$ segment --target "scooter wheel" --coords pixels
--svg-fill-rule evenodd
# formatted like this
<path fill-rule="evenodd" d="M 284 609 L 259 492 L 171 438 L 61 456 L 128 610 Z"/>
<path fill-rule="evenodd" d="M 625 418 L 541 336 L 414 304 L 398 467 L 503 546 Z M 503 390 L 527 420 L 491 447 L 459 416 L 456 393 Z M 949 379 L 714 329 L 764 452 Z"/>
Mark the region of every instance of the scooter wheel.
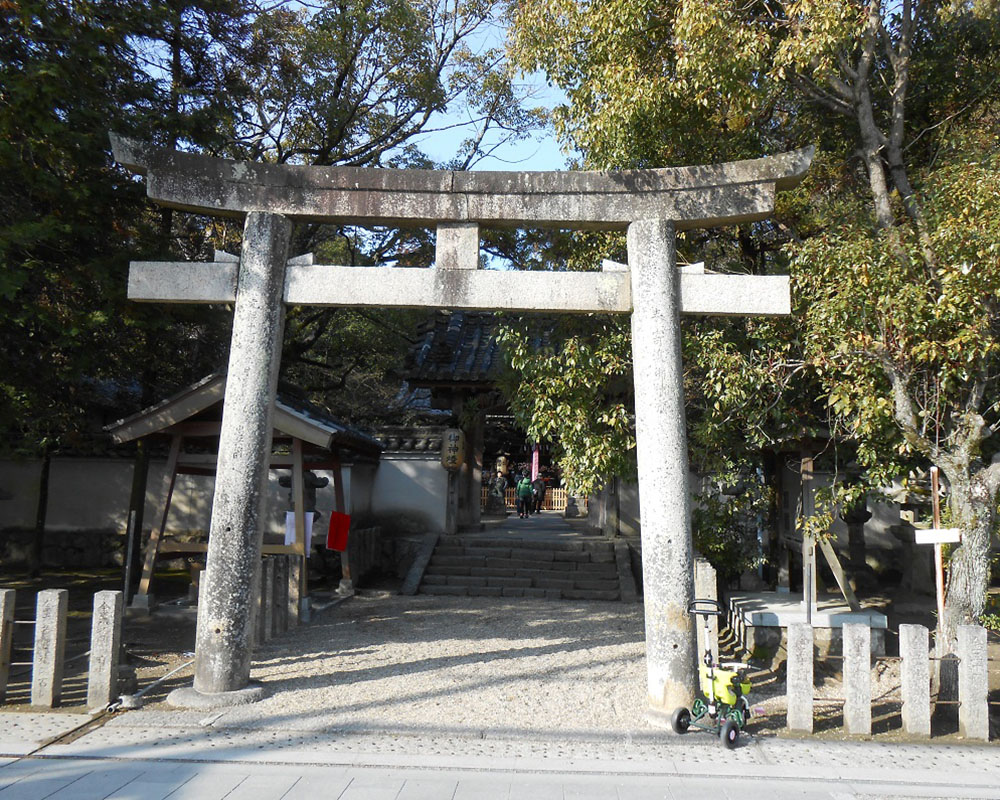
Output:
<path fill-rule="evenodd" d="M 726 749 L 734 749 L 739 736 L 739 727 L 735 721 L 727 718 L 721 726 L 719 734 L 721 742 Z"/>
<path fill-rule="evenodd" d="M 671 728 L 675 734 L 683 734 L 688 731 L 691 721 L 691 715 L 689 710 L 684 707 L 678 707 L 673 712 L 670 720 Z"/>

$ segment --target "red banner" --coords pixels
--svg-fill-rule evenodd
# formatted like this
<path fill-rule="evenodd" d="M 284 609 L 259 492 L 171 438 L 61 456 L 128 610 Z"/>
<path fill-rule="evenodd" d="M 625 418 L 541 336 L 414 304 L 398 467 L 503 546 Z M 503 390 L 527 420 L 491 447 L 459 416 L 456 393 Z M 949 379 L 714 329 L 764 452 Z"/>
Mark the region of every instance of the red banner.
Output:
<path fill-rule="evenodd" d="M 351 519 L 350 515 L 338 512 L 331 512 L 326 548 L 342 552 L 346 550 Z"/>

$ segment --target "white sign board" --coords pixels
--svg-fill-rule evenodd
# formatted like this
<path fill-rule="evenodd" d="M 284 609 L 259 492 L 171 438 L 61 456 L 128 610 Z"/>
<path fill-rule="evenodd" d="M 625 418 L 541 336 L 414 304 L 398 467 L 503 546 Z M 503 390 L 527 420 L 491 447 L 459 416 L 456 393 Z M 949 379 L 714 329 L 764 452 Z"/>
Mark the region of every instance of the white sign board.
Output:
<path fill-rule="evenodd" d="M 915 543 L 922 544 L 956 543 L 961 541 L 961 529 L 956 528 L 940 529 L 935 529 L 915 529 Z"/>

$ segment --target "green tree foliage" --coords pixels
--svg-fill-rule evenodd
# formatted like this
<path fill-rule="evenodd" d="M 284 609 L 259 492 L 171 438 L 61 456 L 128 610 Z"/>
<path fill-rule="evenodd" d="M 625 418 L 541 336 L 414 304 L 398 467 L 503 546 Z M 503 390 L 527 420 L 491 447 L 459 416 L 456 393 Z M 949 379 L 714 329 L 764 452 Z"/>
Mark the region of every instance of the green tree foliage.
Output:
<path fill-rule="evenodd" d="M 0 4 L 0 324 L 5 341 L 0 418 L 6 449 L 37 450 L 48 440 L 80 448 L 103 420 L 88 417 L 95 409 L 132 410 L 225 363 L 230 317 L 226 309 L 134 304 L 124 299 L 129 259 L 209 258 L 213 248 L 239 252 L 240 226 L 153 207 L 144 200 L 144 184 L 111 163 L 108 130 L 161 144 L 242 159 L 323 165 L 346 164 L 395 168 L 436 166 L 420 151 L 421 137 L 432 136 L 442 111 L 464 109 L 472 132 L 450 160 L 452 166 L 469 166 L 484 155 L 484 131 L 497 128 L 519 137 L 538 119 L 522 109 L 503 56 L 486 34 L 495 10 L 482 0 L 292 3 L 249 0 L 53 0 L 11 0 Z M 378 404 L 394 396 L 409 323 L 407 315 L 292 309 L 288 316 L 284 378 L 303 383 L 317 401 L 339 392 L 335 410 L 356 407 L 362 419 L 376 417 Z M 433 236 L 425 231 L 356 231 L 333 226 L 302 225 L 295 230 L 295 253 L 313 251 L 325 263 L 428 265 L 433 259 Z"/>
<path fill-rule="evenodd" d="M 517 5 L 513 51 L 524 68 L 542 68 L 570 99 L 554 120 L 563 136 L 583 152 L 585 167 L 664 166 L 744 157 L 819 142 L 817 161 L 801 188 L 781 198 L 772 223 L 680 237 L 679 251 L 693 260 L 706 256 L 712 269 L 757 272 L 786 269 L 792 274 L 795 317 L 789 322 L 750 323 L 744 330 L 700 320 L 685 327 L 686 385 L 693 444 L 753 446 L 809 428 L 828 416 L 830 429 L 865 465 L 870 486 L 914 465 L 936 462 L 949 482 L 951 511 L 966 535 L 953 557 L 943 640 L 950 640 L 956 624 L 977 618 L 983 610 L 998 480 L 990 438 L 996 426 L 996 294 L 998 233 L 994 219 L 998 176 L 996 127 L 999 18 L 997 2 L 863 2 L 692 0 L 664 3 L 633 0 L 608 4 L 565 0 L 528 0 Z"/>
<path fill-rule="evenodd" d="M 151 353 L 144 345 L 170 346 L 178 339 L 165 331 L 155 311 L 124 303 L 128 253 L 148 252 L 155 244 L 139 186 L 111 167 L 108 151 L 107 128 L 143 125 L 156 105 L 155 87 L 137 67 L 126 37 L 135 24 L 136 7 L 127 4 L 20 2 L 0 6 L 0 243 L 0 328 L 4 341 L 0 419 L 6 451 L 34 452 L 60 442 L 79 447 L 91 446 L 80 435 L 94 424 L 87 412 L 113 401 L 114 390 L 131 387 Z M 188 334 L 197 319 L 182 314 Z"/>

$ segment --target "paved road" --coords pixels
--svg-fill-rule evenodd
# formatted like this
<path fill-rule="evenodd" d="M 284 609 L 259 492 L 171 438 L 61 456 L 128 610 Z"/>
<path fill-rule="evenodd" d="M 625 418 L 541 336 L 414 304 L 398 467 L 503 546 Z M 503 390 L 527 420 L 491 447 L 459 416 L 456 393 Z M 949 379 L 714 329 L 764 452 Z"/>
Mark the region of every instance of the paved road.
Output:
<path fill-rule="evenodd" d="M 248 730 L 217 726 L 218 715 L 143 711 L 92 722 L 86 715 L 7 713 L 0 718 L 0 800 L 116 798 L 220 800 L 298 798 L 334 798 L 360 800 L 440 798 L 477 800 L 603 798 L 627 800 L 702 798 L 837 800 L 879 798 L 1000 798 L 1000 746 L 911 745 L 763 738 L 749 740 L 729 753 L 705 736 L 672 737 L 649 733 L 630 743 L 600 735 L 570 739 L 424 737 L 393 733 L 304 733 L 275 728 Z"/>

